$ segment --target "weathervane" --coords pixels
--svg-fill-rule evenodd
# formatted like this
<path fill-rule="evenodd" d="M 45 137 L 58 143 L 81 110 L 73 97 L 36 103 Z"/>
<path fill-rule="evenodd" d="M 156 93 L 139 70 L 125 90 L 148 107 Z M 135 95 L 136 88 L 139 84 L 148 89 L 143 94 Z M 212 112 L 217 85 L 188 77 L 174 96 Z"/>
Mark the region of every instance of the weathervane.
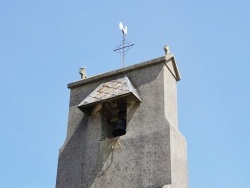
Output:
<path fill-rule="evenodd" d="M 129 49 L 130 50 L 134 44 L 131 43 L 126 41 L 125 36 L 127 35 L 128 31 L 128 30 L 127 26 L 123 26 L 123 25 L 120 21 L 119 26 L 119 27 L 123 34 L 123 39 L 120 44 L 121 45 L 119 45 L 112 51 L 115 51 L 122 54 L 122 65 L 124 68 L 124 57 L 127 53 Z"/>

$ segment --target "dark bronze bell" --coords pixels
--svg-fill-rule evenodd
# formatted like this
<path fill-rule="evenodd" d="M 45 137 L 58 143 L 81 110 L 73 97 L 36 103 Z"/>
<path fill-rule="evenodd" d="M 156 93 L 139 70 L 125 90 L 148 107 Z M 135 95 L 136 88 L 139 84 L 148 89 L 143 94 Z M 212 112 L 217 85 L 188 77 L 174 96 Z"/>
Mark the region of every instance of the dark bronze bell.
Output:
<path fill-rule="evenodd" d="M 121 136 L 126 134 L 126 119 L 119 119 L 119 120 L 114 123 L 113 122 L 113 127 L 112 134 L 114 137 Z"/>

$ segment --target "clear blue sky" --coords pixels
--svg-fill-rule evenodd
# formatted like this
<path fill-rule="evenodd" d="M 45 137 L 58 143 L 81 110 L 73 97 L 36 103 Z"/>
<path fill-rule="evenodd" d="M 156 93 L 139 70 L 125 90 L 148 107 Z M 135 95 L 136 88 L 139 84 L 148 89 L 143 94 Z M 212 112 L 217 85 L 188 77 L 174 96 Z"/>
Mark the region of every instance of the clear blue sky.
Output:
<path fill-rule="evenodd" d="M 66 84 L 79 79 L 78 68 L 86 65 L 88 75 L 91 76 L 113 70 L 121 67 L 121 57 L 112 51 L 122 39 L 122 35 L 117 26 L 121 20 L 128 28 L 128 40 L 136 44 L 126 57 L 127 66 L 164 55 L 163 46 L 168 44 L 177 61 L 183 79 L 178 84 L 179 129 L 186 138 L 188 143 L 189 179 L 189 188 L 222 188 L 249 187 L 250 169 L 250 93 L 249 74 L 250 64 L 249 60 L 250 28 L 250 0 L 212 0 L 208 1 L 194 0 L 121 1 L 117 0 L 102 1 L 70 0 L 0 0 L 0 83 L 1 87 L 0 98 L 1 111 L 0 116 L 0 164 L 0 188 L 48 188 L 55 187 L 58 152 L 64 141 L 66 134 L 69 98 L 69 91 Z"/>

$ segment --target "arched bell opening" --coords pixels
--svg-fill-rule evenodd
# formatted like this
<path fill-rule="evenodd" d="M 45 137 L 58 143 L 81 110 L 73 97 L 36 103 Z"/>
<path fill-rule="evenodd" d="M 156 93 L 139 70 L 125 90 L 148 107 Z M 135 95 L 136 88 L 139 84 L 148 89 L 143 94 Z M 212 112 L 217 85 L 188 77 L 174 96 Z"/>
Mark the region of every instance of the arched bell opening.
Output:
<path fill-rule="evenodd" d="M 123 99 L 117 99 L 113 101 L 103 103 L 102 113 L 103 113 L 104 120 L 103 135 L 107 135 L 104 137 L 108 138 L 112 138 L 125 135 L 126 134 L 127 120 L 127 102 L 126 98 L 121 98 Z"/>

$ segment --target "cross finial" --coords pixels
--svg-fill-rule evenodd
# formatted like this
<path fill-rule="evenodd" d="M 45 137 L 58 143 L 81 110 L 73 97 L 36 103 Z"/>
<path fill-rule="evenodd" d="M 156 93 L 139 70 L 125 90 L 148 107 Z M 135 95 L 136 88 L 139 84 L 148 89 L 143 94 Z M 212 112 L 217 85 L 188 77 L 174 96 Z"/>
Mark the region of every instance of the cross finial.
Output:
<path fill-rule="evenodd" d="M 170 56 L 170 50 L 168 45 L 165 45 L 164 47 L 165 55 L 166 57 Z"/>
<path fill-rule="evenodd" d="M 87 77 L 86 71 L 86 67 L 81 67 L 83 68 L 79 68 L 79 74 L 81 75 L 81 79 L 86 79 Z"/>
<path fill-rule="evenodd" d="M 132 44 L 126 41 L 125 37 L 127 34 L 128 30 L 127 26 L 123 26 L 123 25 L 120 21 L 119 26 L 120 30 L 121 30 L 123 35 L 123 39 L 120 45 L 116 47 L 117 48 L 112 51 L 117 51 L 117 52 L 122 54 L 122 65 L 124 68 L 124 58 L 128 50 L 131 49 L 134 44 Z"/>

